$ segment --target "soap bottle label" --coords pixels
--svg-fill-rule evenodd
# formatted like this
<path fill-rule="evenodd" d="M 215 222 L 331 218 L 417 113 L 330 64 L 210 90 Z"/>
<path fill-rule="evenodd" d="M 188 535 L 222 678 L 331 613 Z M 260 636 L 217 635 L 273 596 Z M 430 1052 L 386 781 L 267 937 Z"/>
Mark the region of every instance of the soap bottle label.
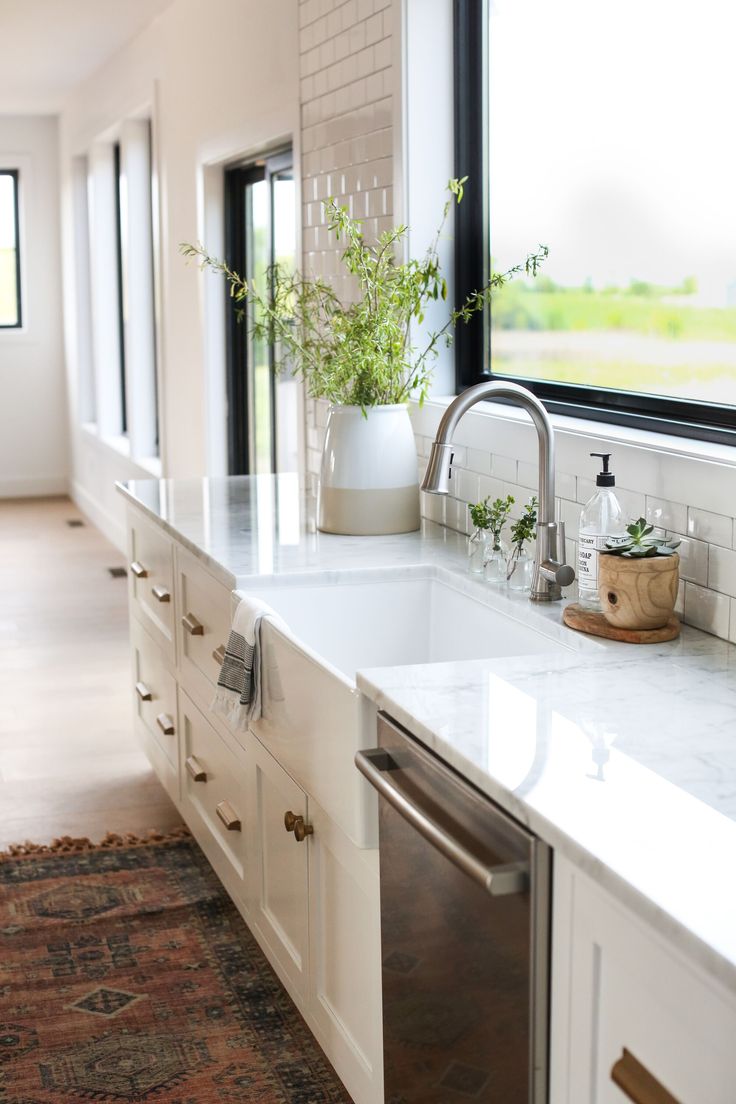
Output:
<path fill-rule="evenodd" d="M 580 588 L 597 590 L 598 584 L 598 559 L 600 552 L 610 545 L 617 545 L 626 544 L 629 538 L 625 535 L 588 534 L 580 531 L 579 536 L 578 567 L 578 579 Z"/>

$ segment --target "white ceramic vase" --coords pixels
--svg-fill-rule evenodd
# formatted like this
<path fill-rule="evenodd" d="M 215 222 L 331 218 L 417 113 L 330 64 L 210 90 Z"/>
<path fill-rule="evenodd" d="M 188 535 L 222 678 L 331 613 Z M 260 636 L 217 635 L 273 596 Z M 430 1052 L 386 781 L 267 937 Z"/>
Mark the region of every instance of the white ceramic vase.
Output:
<path fill-rule="evenodd" d="M 376 535 L 409 532 L 419 528 L 420 514 L 416 446 L 407 407 L 403 404 L 367 407 L 365 415 L 359 406 L 330 406 L 319 479 L 317 521 L 320 531 L 350 535 Z"/>

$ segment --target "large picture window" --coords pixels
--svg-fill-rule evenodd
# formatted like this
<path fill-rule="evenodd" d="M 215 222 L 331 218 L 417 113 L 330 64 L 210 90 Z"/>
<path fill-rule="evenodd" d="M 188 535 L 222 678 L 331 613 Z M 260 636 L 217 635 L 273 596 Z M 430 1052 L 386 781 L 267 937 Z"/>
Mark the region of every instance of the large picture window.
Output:
<path fill-rule="evenodd" d="M 0 328 L 19 328 L 22 324 L 20 274 L 19 220 L 18 174 L 16 170 L 0 170 Z"/>
<path fill-rule="evenodd" d="M 491 376 L 527 383 L 554 408 L 706 437 L 727 437 L 736 431 L 736 146 L 732 140 L 729 50 L 736 31 L 736 10 L 719 0 L 705 0 L 696 9 L 678 0 L 622 0 L 614 6 L 582 0 L 489 0 L 488 6 L 457 0 L 456 20 L 482 20 L 475 35 L 456 40 L 456 60 L 463 67 L 462 46 L 475 52 L 474 88 L 461 82 L 457 111 L 485 154 L 486 243 L 494 270 L 504 271 L 543 242 L 550 254 L 537 280 L 511 282 L 494 298 L 485 343 L 491 358 L 462 367 L 460 384 Z"/>

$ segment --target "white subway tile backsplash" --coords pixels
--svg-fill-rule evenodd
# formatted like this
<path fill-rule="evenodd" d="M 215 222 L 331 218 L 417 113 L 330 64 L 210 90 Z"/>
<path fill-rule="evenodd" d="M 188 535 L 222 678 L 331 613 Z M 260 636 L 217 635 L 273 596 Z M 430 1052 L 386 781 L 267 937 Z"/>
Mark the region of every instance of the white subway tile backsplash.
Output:
<path fill-rule="evenodd" d="M 730 600 L 727 596 L 699 586 L 690 582 L 685 582 L 684 618 L 689 624 L 727 640 L 729 630 Z"/>
<path fill-rule="evenodd" d="M 688 507 L 687 533 L 692 537 L 725 547 L 731 547 L 733 536 L 733 522 L 732 518 L 710 512 L 693 507 Z"/>
<path fill-rule="evenodd" d="M 660 528 L 677 533 L 683 533 L 687 531 L 687 508 L 684 504 L 646 495 L 646 519 L 652 524 Z"/>
<path fill-rule="evenodd" d="M 509 457 L 493 454 L 491 462 L 491 473 L 494 477 L 508 482 L 517 483 L 517 474 L 518 460 Z"/>
<path fill-rule="evenodd" d="M 730 613 L 729 636 L 728 638 L 731 642 L 736 643 L 736 599 L 732 598 L 730 601 Z"/>
<path fill-rule="evenodd" d="M 723 548 L 717 545 L 710 545 L 708 586 L 713 590 L 736 598 L 736 550 Z"/>
<path fill-rule="evenodd" d="M 520 485 L 527 488 L 537 490 L 539 485 L 539 474 L 538 465 L 533 464 L 523 461 L 518 461 L 517 466 L 517 480 Z"/>
<path fill-rule="evenodd" d="M 490 452 L 476 449 L 467 449 L 467 466 L 480 474 L 491 475 L 491 456 Z"/>
<path fill-rule="evenodd" d="M 504 485 L 501 480 L 481 474 L 479 477 L 479 484 L 478 495 L 479 499 L 484 499 L 489 496 L 492 501 L 504 494 Z"/>
<path fill-rule="evenodd" d="M 704 587 L 708 587 L 709 549 L 709 544 L 687 537 L 680 537 L 681 542 L 678 551 L 680 558 L 680 575 L 682 579 L 696 583 Z"/>

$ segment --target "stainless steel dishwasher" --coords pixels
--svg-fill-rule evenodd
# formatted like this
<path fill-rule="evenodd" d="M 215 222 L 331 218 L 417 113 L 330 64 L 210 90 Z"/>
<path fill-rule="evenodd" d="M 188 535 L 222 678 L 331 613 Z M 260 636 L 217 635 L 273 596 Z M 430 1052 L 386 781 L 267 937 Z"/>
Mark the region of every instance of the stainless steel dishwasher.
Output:
<path fill-rule="evenodd" d="M 548 847 L 387 718 L 379 714 L 379 747 L 356 754 L 356 765 L 380 794 L 379 806 L 385 1104 L 451 1104 L 474 1101 L 490 1104 L 544 1104 L 547 1098 L 548 1038 L 548 956 L 551 852 Z"/>

